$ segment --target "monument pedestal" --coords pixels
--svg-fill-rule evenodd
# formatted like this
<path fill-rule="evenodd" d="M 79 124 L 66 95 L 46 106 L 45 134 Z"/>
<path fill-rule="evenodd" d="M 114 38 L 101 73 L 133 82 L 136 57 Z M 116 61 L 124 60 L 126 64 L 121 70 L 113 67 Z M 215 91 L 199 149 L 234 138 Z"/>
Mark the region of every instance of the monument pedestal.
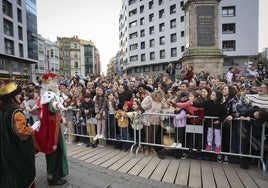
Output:
<path fill-rule="evenodd" d="M 223 60 L 224 62 L 222 51 L 218 49 L 194 49 L 190 50 L 187 50 L 183 55 L 183 57 L 179 60 L 182 62 L 182 66 L 189 65 L 193 66 L 193 69 L 195 73 L 200 73 L 201 71 L 208 72 L 211 76 L 216 77 L 220 76 L 221 78 L 222 76 L 223 72 Z"/>
<path fill-rule="evenodd" d="M 186 50 L 182 57 L 179 61 L 182 62 L 182 66 L 185 66 L 187 64 L 193 66 L 194 72 L 198 73 L 201 71 L 209 72 L 211 76 L 215 77 L 218 76 L 222 76 L 223 72 L 223 58 L 224 56 L 221 49 L 219 49 L 218 38 L 218 4 L 221 0 L 187 0 L 183 7 L 182 7 L 185 12 L 185 44 Z"/>

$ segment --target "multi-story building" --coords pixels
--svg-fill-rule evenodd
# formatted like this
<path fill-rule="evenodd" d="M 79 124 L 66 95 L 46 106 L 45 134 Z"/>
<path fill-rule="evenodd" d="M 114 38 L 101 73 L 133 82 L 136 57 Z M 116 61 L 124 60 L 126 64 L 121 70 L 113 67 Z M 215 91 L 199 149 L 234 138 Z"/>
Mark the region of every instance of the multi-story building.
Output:
<path fill-rule="evenodd" d="M 60 38 L 59 36 L 57 39 L 57 44 L 59 47 L 60 71 L 59 69 L 60 74 L 61 74 L 70 79 L 72 76 L 77 74 L 82 76 L 93 75 L 93 76 L 100 75 L 100 59 L 98 49 L 97 49 L 92 41 L 88 41 L 84 40 L 78 38 L 78 36 L 75 36 L 71 38 L 64 37 Z"/>
<path fill-rule="evenodd" d="M 33 45 L 36 41 L 37 32 L 36 11 L 36 0 L 19 0 L 15 1 L 7 0 L 0 0 L 0 5 L 2 9 L 0 12 L 0 25 L 2 29 L 0 31 L 0 79 L 5 80 L 11 81 L 15 81 L 28 82 L 31 77 L 31 64 L 37 63 L 37 47 Z"/>
<path fill-rule="evenodd" d="M 38 63 L 34 65 L 32 65 L 32 81 L 36 82 L 41 79 L 43 74 L 48 72 L 52 72 L 56 74 L 59 74 L 59 48 L 56 43 L 44 38 L 40 35 L 38 35 Z"/>
<path fill-rule="evenodd" d="M 117 72 L 116 67 L 117 69 L 116 64 L 116 57 L 112 57 L 109 62 L 107 66 L 107 72 L 106 76 L 109 80 L 111 83 L 113 80 L 113 79 Z"/>
<path fill-rule="evenodd" d="M 139 75 L 142 73 L 152 73 L 155 75 L 166 70 L 167 65 L 170 61 L 175 67 L 178 75 L 181 67 L 180 59 L 187 48 L 185 40 L 185 14 L 182 8 L 186 0 L 123 0 L 119 21 L 119 28 L 120 50 L 121 54 L 120 61 L 122 70 L 129 74 Z M 254 1 L 248 0 L 222 0 L 219 4 L 219 21 L 218 19 L 219 28 L 218 32 L 219 36 L 219 48 L 223 50 L 225 56 L 224 63 L 225 67 L 230 66 L 235 62 L 243 64 L 253 57 L 258 55 L 258 0 Z"/>
<path fill-rule="evenodd" d="M 262 53 L 262 57 L 263 61 L 267 61 L 268 59 L 268 47 L 266 48 L 264 48 Z"/>

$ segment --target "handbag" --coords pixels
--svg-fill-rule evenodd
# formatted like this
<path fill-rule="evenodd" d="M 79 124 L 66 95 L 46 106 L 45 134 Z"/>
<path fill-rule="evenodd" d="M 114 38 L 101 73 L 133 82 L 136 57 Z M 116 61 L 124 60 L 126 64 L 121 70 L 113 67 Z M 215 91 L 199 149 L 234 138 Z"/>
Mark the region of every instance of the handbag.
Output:
<path fill-rule="evenodd" d="M 164 135 L 163 138 L 163 143 L 165 146 L 169 146 L 173 144 L 175 139 L 174 135 Z"/>
<path fill-rule="evenodd" d="M 91 118 L 86 120 L 86 124 L 97 124 L 97 119 L 95 118 Z"/>

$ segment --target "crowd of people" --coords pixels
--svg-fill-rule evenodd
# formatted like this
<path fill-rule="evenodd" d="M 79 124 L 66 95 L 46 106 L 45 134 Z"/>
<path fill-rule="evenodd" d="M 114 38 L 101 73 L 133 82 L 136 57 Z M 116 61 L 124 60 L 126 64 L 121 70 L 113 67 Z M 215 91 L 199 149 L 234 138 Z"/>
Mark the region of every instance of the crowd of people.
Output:
<path fill-rule="evenodd" d="M 195 74 L 192 66 L 184 66 L 180 79 L 175 79 L 175 71 L 170 64 L 167 71 L 156 76 L 149 74 L 143 77 L 123 74 L 119 76 L 115 76 L 113 80 L 107 81 L 105 77 L 100 76 L 95 78 L 89 77 L 85 80 L 76 75 L 68 81 L 63 75 L 57 76 L 51 73 L 44 75 L 42 83 L 30 83 L 24 86 L 20 86 L 14 83 L 2 84 L 0 91 L 1 145 L 0 166 L 0 185 L 9 185 L 13 188 L 23 184 L 27 187 L 33 186 L 35 177 L 34 153 L 40 151 L 46 154 L 48 181 L 49 185 L 60 185 L 67 182 L 62 178 L 68 174 L 68 167 L 66 156 L 65 143 L 75 143 L 94 148 L 103 147 L 110 138 L 114 138 L 118 140 L 125 140 L 134 139 L 134 133 L 136 142 L 141 141 L 153 144 L 145 144 L 143 150 L 144 157 L 154 154 L 164 158 L 164 149 L 153 145 L 162 143 L 159 136 L 164 128 L 172 129 L 174 136 L 174 140 L 172 144 L 176 157 L 183 159 L 189 157 L 202 158 L 201 149 L 215 154 L 219 162 L 229 163 L 228 155 L 222 156 L 220 151 L 229 152 L 229 148 L 238 153 L 239 131 L 237 126 L 229 126 L 236 123 L 235 119 L 241 119 L 246 130 L 255 137 L 260 138 L 262 124 L 267 121 L 268 113 L 268 90 L 267 75 L 262 64 L 258 63 L 258 70 L 252 65 L 246 67 L 246 76 L 236 63 L 223 78 L 213 77 L 203 71 Z M 187 124 L 203 126 L 203 136 L 199 134 L 187 134 L 187 142 L 185 142 L 185 128 Z M 112 142 L 115 148 L 127 151 L 131 148 L 129 142 Z M 250 149 L 248 145 L 248 139 L 243 139 L 243 153 L 247 153 Z M 241 168 L 249 168 L 249 163 L 246 157 L 241 163 Z M 248 130 L 251 125 L 255 126 L 252 133 Z M 181 147 L 191 148 L 187 150 L 180 150 Z M 137 147 L 133 147 L 133 152 L 137 152 Z M 14 168 L 5 164 L 14 164 Z M 197 152 L 190 151 L 194 147 Z M 13 181 L 12 176 L 18 181 Z M 209 119 L 203 117 L 214 117 Z M 64 138 L 63 130 L 66 134 Z"/>
<path fill-rule="evenodd" d="M 162 143 L 159 138 L 165 119 L 174 130 L 175 134 L 174 142 L 172 145 L 179 149 L 174 151 L 176 156 L 182 158 L 193 157 L 202 158 L 201 150 L 213 151 L 217 154 L 221 152 L 238 152 L 241 148 L 243 153 L 248 153 L 246 145 L 247 141 L 243 140 L 243 147 L 238 149 L 239 141 L 242 137 L 239 132 L 239 126 L 230 126 L 230 124 L 238 124 L 238 121 L 232 121 L 238 119 L 243 120 L 244 127 L 252 125 L 258 125 L 253 132 L 248 132 L 261 140 L 261 126 L 267 119 L 268 100 L 267 81 L 267 74 L 262 64 L 258 62 L 257 69 L 252 65 L 246 65 L 243 72 L 237 63 L 230 67 L 228 73 L 222 78 L 213 77 L 203 71 L 198 74 L 194 73 L 193 67 L 187 65 L 183 68 L 179 79 L 175 79 L 175 70 L 170 63 L 166 72 L 155 76 L 149 74 L 143 77 L 139 77 L 123 74 L 109 82 L 104 77 L 90 78 L 86 80 L 79 79 L 78 75 L 68 81 L 62 78 L 59 84 L 61 95 L 66 102 L 65 107 L 74 115 L 66 119 L 68 132 L 67 141 L 69 143 L 77 142 L 80 145 L 85 144 L 89 147 L 103 146 L 106 140 L 113 138 L 120 140 L 126 140 L 133 139 L 134 132 L 141 130 L 141 140 L 149 144 L 143 146 L 143 152 L 145 157 L 151 154 L 157 154 L 161 159 L 163 156 L 163 148 L 155 147 L 152 145 Z M 187 141 L 185 144 L 185 128 L 186 124 L 192 124 L 204 126 L 203 138 L 200 134 L 191 135 L 187 133 Z M 115 142 L 115 148 L 128 151 L 130 147 L 129 143 L 121 142 Z M 229 162 L 228 156 L 219 154 L 216 159 L 225 163 Z M 180 147 L 195 148 L 198 150 L 193 155 L 191 151 L 179 150 Z M 249 164 L 247 158 L 240 163 L 243 168 L 248 168 Z M 160 115 L 152 115 L 152 113 L 172 115 L 172 118 L 166 118 Z M 203 125 L 204 117 L 214 117 L 214 119 L 206 119 Z M 91 138 L 81 137 L 75 135 L 86 135 Z M 192 115 L 197 117 L 193 118 L 188 117 Z M 249 71 L 258 72 L 258 74 L 253 73 Z M 231 137 L 232 143 L 229 142 Z"/>

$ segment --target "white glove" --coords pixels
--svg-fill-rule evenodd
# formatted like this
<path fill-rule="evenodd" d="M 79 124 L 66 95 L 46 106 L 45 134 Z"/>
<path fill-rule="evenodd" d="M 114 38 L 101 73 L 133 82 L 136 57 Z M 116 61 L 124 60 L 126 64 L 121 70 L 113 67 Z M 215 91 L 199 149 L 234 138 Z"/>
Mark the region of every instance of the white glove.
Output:
<path fill-rule="evenodd" d="M 34 131 L 39 131 L 40 125 L 41 125 L 40 121 L 36 121 L 31 127 Z"/>

